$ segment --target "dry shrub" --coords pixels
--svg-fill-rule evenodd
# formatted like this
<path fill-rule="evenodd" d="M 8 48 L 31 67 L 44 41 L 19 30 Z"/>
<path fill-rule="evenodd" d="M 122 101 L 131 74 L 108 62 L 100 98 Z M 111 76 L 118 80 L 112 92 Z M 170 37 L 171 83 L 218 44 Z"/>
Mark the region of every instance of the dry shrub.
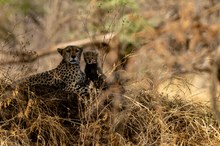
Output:
<path fill-rule="evenodd" d="M 128 121 L 123 123 L 127 126 L 126 130 L 132 134 L 131 138 L 136 138 L 135 141 L 139 144 L 174 145 L 200 145 L 209 143 L 210 145 L 214 145 L 220 142 L 220 136 L 218 131 L 219 127 L 217 123 L 214 119 L 209 108 L 201 104 L 184 101 L 180 98 L 177 97 L 169 101 L 167 97 L 154 92 L 146 92 L 142 91 L 136 95 L 136 98 L 132 97 L 126 97 L 131 100 L 132 108 L 130 107 L 131 114 L 126 120 Z"/>
<path fill-rule="evenodd" d="M 153 74 L 154 77 L 160 76 L 161 72 L 177 73 L 201 71 L 205 71 L 210 70 L 210 65 L 213 60 L 212 52 L 216 49 L 219 44 L 219 36 L 220 32 L 219 25 L 219 2 L 215 1 L 204 1 L 199 4 L 196 0 L 188 1 L 178 1 L 172 0 L 165 3 L 159 0 L 156 6 L 152 6 L 150 1 L 148 2 L 148 6 L 150 10 L 144 11 L 145 12 L 142 16 L 154 24 L 142 29 L 138 32 L 132 34 L 136 36 L 134 37 L 133 41 L 140 40 L 145 42 L 137 48 L 133 48 L 134 52 L 134 55 L 128 57 L 128 62 L 126 66 L 126 69 L 131 72 L 137 73 L 141 75 L 146 72 L 149 74 Z M 202 67 L 200 63 L 205 63 L 205 59 L 209 56 L 209 65 L 206 65 L 206 67 Z M 136 18 L 134 22 L 138 22 Z M 161 11 L 158 14 L 158 9 Z"/>
<path fill-rule="evenodd" d="M 74 111 L 69 114 L 76 114 L 77 110 L 70 109 L 75 105 L 72 100 L 68 100 L 67 94 L 61 92 L 62 97 L 55 93 L 47 95 L 41 97 L 36 95 L 32 92 L 27 94 L 20 89 L 16 89 L 10 94 L 2 92 L 1 97 L 1 103 L 0 122 L 1 120 L 0 132 L 2 133 L 0 137 L 2 139 L 3 145 L 32 145 L 30 144 L 39 145 L 61 145 L 68 144 L 72 145 L 75 140 L 72 139 L 77 132 L 76 128 L 70 126 L 78 123 L 76 119 L 71 119 L 67 117 L 68 111 L 67 107 L 69 102 L 73 104 L 73 106 L 69 105 L 70 110 Z"/>
<path fill-rule="evenodd" d="M 114 111 L 106 105 L 101 111 L 99 111 L 95 119 L 89 118 L 80 126 L 80 143 L 87 145 L 103 144 L 110 145 L 126 145 L 130 144 L 141 145 L 204 145 L 202 144 L 216 145 L 220 143 L 219 125 L 212 115 L 210 108 L 202 104 L 185 101 L 179 97 L 176 97 L 171 100 L 167 96 L 161 95 L 154 91 L 146 91 L 134 92 L 131 90 L 125 92 L 124 99 L 126 108 L 121 111 Z"/>
<path fill-rule="evenodd" d="M 216 145 L 220 144 L 220 128 L 213 116 L 210 108 L 202 104 L 185 101 L 178 96 L 170 98 L 153 90 L 142 89 L 138 90 L 127 87 L 123 95 L 117 93 L 117 89 L 112 89 L 111 92 L 102 96 L 97 94 L 95 98 L 90 100 L 87 104 L 83 113 L 83 118 L 77 117 L 77 104 L 73 108 L 71 105 L 78 101 L 69 100 L 68 96 L 64 93 L 50 95 L 49 97 L 45 98 L 40 97 L 30 94 L 28 98 L 23 98 L 21 94 L 11 94 L 10 101 L 6 105 L 2 106 L 0 118 L 1 125 L 0 130 L 1 134 L 0 138 L 3 145 L 71 145 L 75 144 L 82 145 L 93 145 L 97 144 L 114 145 L 187 145 Z M 116 104 L 123 104 L 123 108 L 114 109 Z M 118 103 L 113 103 L 116 102 L 115 97 L 124 99 Z M 104 102 L 108 98 L 112 99 Z M 2 103 L 3 98 L 0 99 Z"/>
<path fill-rule="evenodd" d="M 154 25 L 149 25 L 142 31 L 134 32 L 131 39 L 134 41 L 141 39 L 144 41 L 144 46 L 136 48 L 140 55 L 131 55 L 135 60 L 128 60 L 127 68 L 131 67 L 130 71 L 143 72 L 145 77 L 149 75 L 152 83 L 145 83 L 153 86 L 150 91 L 136 85 L 134 89 L 130 88 L 126 89 L 124 95 L 112 95 L 124 100 L 123 104 L 124 108 L 114 109 L 114 105 L 118 104 L 113 98 L 102 106 L 102 101 L 107 99 L 108 95 L 101 97 L 98 95 L 86 105 L 85 113 L 80 113 L 84 118 L 78 117 L 78 106 L 75 100 L 69 100 L 67 93 L 52 94 L 46 98 L 36 96 L 31 94 L 27 96 L 5 92 L 6 83 L 6 78 L 3 78 L 0 84 L 0 100 L 1 104 L 0 117 L 0 145 L 91 145 L 192 145 L 220 145 L 220 140 L 219 125 L 213 117 L 210 108 L 202 104 L 185 101 L 179 96 L 172 98 L 160 94 L 152 88 L 160 83 L 162 77 L 172 76 L 173 70 L 175 73 L 193 70 L 192 62 L 196 62 L 208 54 L 219 44 L 219 26 L 216 21 L 219 15 L 212 9 L 216 7 L 210 3 L 206 4 L 198 8 L 196 1 L 191 2 L 187 1 L 177 2 L 173 0 L 166 3 L 160 0 L 156 1 L 161 3 L 152 6 L 149 12 L 144 13 L 153 20 L 159 17 L 162 20 Z M 79 25 L 75 28 L 69 27 L 59 27 L 75 24 L 75 19 L 70 19 L 73 17 L 65 17 L 60 21 L 64 23 L 54 23 L 61 18 L 71 11 L 72 7 L 60 16 L 50 12 L 48 16 L 43 17 L 43 20 L 49 20 L 45 24 L 46 28 L 39 28 L 39 32 L 31 42 L 37 44 L 31 44 L 30 48 L 39 48 L 63 41 L 67 36 L 60 35 L 60 32 L 74 32 Z M 47 4 L 48 7 L 53 5 L 53 12 L 58 13 L 60 1 L 59 2 Z M 126 57 L 127 54 L 116 48 L 116 53 L 121 52 L 122 57 Z M 71 38 L 78 36 L 83 29 L 80 27 L 80 31 L 75 34 Z M 130 17 L 133 22 L 136 22 L 136 17 Z M 158 8 L 161 8 L 161 12 L 158 17 Z M 137 61 L 138 66 L 134 66 L 134 61 Z M 57 34 L 48 42 L 52 35 Z M 57 24 L 51 29 L 51 24 Z M 64 9 L 68 4 L 60 7 Z M 139 56 L 143 57 L 138 62 Z M 71 20 L 71 24 L 66 22 Z M 152 82 L 157 78 L 157 82 Z M 155 2 L 148 1 L 150 4 Z M 23 56 L 25 62 L 25 57 L 29 56 Z"/>

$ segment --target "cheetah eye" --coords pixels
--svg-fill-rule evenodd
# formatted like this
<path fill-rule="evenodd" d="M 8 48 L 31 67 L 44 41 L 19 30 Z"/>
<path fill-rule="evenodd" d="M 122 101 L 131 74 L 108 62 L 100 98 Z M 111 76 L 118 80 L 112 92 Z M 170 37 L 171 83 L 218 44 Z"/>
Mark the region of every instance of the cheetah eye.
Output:
<path fill-rule="evenodd" d="M 70 50 L 65 51 L 68 53 L 70 53 Z"/>
<path fill-rule="evenodd" d="M 76 52 L 79 52 L 80 50 L 81 49 L 76 49 Z"/>

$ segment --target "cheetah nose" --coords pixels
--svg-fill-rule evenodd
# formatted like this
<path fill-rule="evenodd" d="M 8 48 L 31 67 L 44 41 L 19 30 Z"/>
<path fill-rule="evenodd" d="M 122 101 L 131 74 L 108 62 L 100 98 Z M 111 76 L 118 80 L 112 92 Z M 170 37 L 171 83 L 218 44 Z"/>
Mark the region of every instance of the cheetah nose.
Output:
<path fill-rule="evenodd" d="M 70 57 L 74 58 L 77 56 L 73 55 Z"/>

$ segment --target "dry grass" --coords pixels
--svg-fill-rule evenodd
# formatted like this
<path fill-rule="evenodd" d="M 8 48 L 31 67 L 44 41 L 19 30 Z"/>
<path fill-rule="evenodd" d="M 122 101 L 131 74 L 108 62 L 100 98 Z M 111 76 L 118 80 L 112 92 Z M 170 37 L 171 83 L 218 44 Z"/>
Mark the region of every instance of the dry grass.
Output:
<path fill-rule="evenodd" d="M 96 111 L 96 105 L 100 105 L 99 100 L 107 97 L 97 97 L 87 104 L 87 112 L 83 113 L 85 117 L 80 120 L 74 113 L 70 113 L 60 106 L 59 106 L 62 101 L 68 100 L 63 97 L 58 100 L 56 96 L 45 99 L 39 97 L 31 98 L 21 98 L 21 95 L 12 95 L 17 97 L 12 99 L 5 105 L 1 107 L 1 114 L 0 139 L 2 145 L 81 145 L 96 145 L 94 144 L 107 145 L 172 145 L 216 145 L 220 144 L 220 128 L 217 122 L 213 116 L 210 108 L 202 104 L 185 101 L 180 97 L 177 96 L 172 98 L 172 99 L 153 90 L 140 90 L 126 89 L 122 99 L 123 99 L 123 109 L 115 110 L 110 102 L 114 103 L 114 99 L 103 106 L 99 106 Z"/>
<path fill-rule="evenodd" d="M 184 146 L 193 145 L 220 145 L 220 127 L 213 115 L 209 106 L 198 102 L 192 102 L 190 96 L 199 93 L 204 85 L 206 90 L 209 85 L 211 66 L 213 59 L 214 52 L 219 44 L 219 16 L 219 2 L 215 0 L 200 1 L 196 0 L 191 1 L 161 0 L 154 1 L 150 0 L 140 2 L 140 12 L 133 12 L 129 9 L 124 12 L 124 7 L 118 7 L 109 13 L 100 8 L 99 1 L 93 0 L 94 7 L 87 6 L 88 2 L 80 3 L 69 0 L 63 3 L 57 0 L 53 3 L 36 1 L 39 6 L 43 4 L 46 11 L 43 15 L 29 16 L 27 26 L 27 20 L 23 15 L 19 15 L 22 21 L 17 24 L 16 14 L 9 17 L 2 15 L 0 19 L 10 28 L 4 34 L 11 32 L 12 34 L 0 39 L 4 41 L 1 46 L 0 61 L 4 63 L 10 61 L 16 62 L 21 59 L 22 64 L 12 66 L 6 65 L 0 67 L 0 145 L 121 145 L 179 145 Z M 125 91 L 122 95 L 117 89 L 112 89 L 102 95 L 96 95 L 87 104 L 84 112 L 79 110 L 76 99 L 69 99 L 66 93 L 52 94 L 46 97 L 37 97 L 31 93 L 27 95 L 20 94 L 17 90 L 10 92 L 4 88 L 14 80 L 34 73 L 36 68 L 40 72 L 54 67 L 59 60 L 57 55 L 48 65 L 49 56 L 45 58 L 41 58 L 34 63 L 27 63 L 30 57 L 34 57 L 33 50 L 40 52 L 46 50 L 37 48 L 49 48 L 60 43 L 80 39 L 86 37 L 93 38 L 93 34 L 107 33 L 114 31 L 120 34 L 107 57 L 110 61 L 111 67 L 120 68 L 120 63 L 124 63 L 124 67 L 134 81 L 125 85 Z M 3 12 L 17 13 L 13 6 L 5 7 L 1 6 Z M 172 89 L 172 94 L 164 94 L 160 93 L 159 87 L 164 87 Z M 194 74 L 204 81 L 196 83 L 187 81 L 193 79 Z M 129 27 L 119 21 L 120 17 L 124 22 L 124 13 L 128 17 Z M 32 21 L 32 17 L 39 18 L 39 25 Z M 202 98 L 208 94 L 201 93 L 194 98 Z M 23 56 L 17 53 L 31 50 Z M 116 30 L 116 25 L 122 26 L 121 30 Z M 205 72 L 205 77 L 201 76 L 201 71 Z M 104 23 L 110 21 L 110 26 Z M 108 59 L 104 60 L 109 65 Z"/>

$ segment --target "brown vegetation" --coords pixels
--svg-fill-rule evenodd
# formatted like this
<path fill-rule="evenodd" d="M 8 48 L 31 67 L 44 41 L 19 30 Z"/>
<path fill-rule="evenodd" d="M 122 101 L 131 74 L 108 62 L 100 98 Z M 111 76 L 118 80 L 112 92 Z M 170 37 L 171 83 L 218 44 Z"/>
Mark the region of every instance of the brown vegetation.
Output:
<path fill-rule="evenodd" d="M 160 0 L 155 1 L 149 0 L 145 1 L 121 0 L 117 1 L 113 0 L 106 1 L 92 0 L 88 5 L 88 1 L 76 2 L 69 0 L 63 2 L 56 0 L 52 2 L 18 0 L 12 1 L 5 0 L 4 2 L 0 2 L 1 14 L 0 35 L 1 44 L 0 55 L 0 145 L 214 145 L 220 145 L 220 138 L 218 88 L 219 84 L 217 80 L 219 57 L 217 51 L 219 45 L 220 27 L 220 3 L 216 0 L 200 1 L 196 0 L 188 1 L 180 1 L 172 0 L 168 1 Z M 22 95 L 16 90 L 8 91 L 8 85 L 17 79 L 53 68 L 59 63 L 60 57 L 53 51 L 59 46 L 71 45 L 81 45 L 86 49 L 96 49 L 100 53 L 103 70 L 109 81 L 114 82 L 107 91 L 94 90 L 91 98 L 82 112 L 78 107 L 76 99 L 70 99 L 65 92 L 50 94 L 47 98 L 34 95 L 31 93 L 26 96 Z M 202 102 L 195 102 L 190 98 L 196 94 L 192 88 L 207 90 L 212 87 L 209 93 L 212 98 L 212 108 Z M 195 76 L 199 76 L 200 83 L 193 82 Z M 190 97 L 186 94 L 185 90 L 190 93 Z M 166 93 L 173 89 L 172 94 Z M 196 96 L 206 96 L 201 93 Z M 202 78 L 205 73 L 206 78 Z"/>

